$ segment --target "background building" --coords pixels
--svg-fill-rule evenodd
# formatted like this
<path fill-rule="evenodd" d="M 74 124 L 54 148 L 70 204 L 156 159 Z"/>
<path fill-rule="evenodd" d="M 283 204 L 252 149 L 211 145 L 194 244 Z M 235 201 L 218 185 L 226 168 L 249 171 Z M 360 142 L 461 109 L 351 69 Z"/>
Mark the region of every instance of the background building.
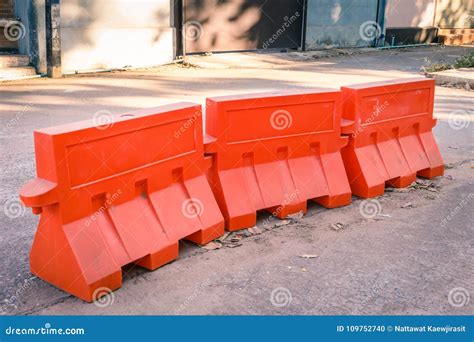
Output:
<path fill-rule="evenodd" d="M 378 45 L 397 45 L 442 42 L 452 44 L 471 43 L 473 38 L 473 0 L 248 0 L 27 0 L 0 0 L 0 51 L 9 56 L 2 56 L 0 68 L 16 68 L 17 73 L 59 75 L 67 73 L 105 69 L 154 66 L 174 61 L 178 56 L 189 53 L 274 49 L 281 50 L 307 50 L 337 47 L 364 47 Z"/>

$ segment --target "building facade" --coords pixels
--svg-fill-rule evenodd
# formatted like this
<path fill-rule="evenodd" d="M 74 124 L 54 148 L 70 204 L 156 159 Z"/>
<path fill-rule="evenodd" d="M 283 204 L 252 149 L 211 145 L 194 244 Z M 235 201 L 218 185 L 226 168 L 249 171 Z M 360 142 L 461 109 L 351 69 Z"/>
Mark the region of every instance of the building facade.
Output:
<path fill-rule="evenodd" d="M 0 50 L 4 53 L 14 53 L 29 57 L 30 63 L 40 74 L 59 75 L 87 71 L 121 68 L 154 66 L 174 61 L 181 55 L 193 53 L 259 50 L 308 50 L 337 47 L 360 47 L 444 42 L 449 43 L 471 43 L 473 34 L 473 0 L 251 0 L 0 0 Z"/>

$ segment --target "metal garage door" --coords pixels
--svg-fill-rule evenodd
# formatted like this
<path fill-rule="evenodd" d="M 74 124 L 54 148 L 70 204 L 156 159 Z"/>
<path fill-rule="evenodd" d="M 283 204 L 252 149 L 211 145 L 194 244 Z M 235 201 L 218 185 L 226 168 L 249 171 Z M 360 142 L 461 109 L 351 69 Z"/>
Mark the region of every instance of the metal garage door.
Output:
<path fill-rule="evenodd" d="M 334 47 L 355 47 L 372 46 L 375 36 L 380 34 L 380 26 L 376 25 L 378 6 L 378 0 L 308 0 L 307 18 L 306 49 L 310 50 L 312 49 Z"/>
<path fill-rule="evenodd" d="M 299 48 L 301 44 L 304 0 L 184 0 L 184 22 L 183 26 L 185 51 L 189 53 L 197 52 L 250 50 L 272 48 Z"/>

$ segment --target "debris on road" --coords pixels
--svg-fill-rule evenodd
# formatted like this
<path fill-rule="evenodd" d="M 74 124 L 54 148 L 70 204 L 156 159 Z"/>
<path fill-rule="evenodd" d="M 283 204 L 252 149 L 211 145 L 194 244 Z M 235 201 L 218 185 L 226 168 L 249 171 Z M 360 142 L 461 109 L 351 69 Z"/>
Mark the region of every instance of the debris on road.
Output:
<path fill-rule="evenodd" d="M 414 208 L 414 207 L 413 203 L 409 202 L 406 203 L 401 206 L 401 208 L 408 209 Z"/>
<path fill-rule="evenodd" d="M 448 163 L 444 165 L 445 169 L 451 169 L 455 167 L 456 166 L 452 163 Z"/>
<path fill-rule="evenodd" d="M 288 215 L 287 218 L 291 220 L 296 221 L 300 220 L 304 215 L 303 211 L 300 211 L 294 214 Z"/>
<path fill-rule="evenodd" d="M 209 250 L 216 250 L 222 248 L 223 244 L 219 242 L 215 241 L 212 241 L 207 244 L 201 247 L 204 249 Z"/>
<path fill-rule="evenodd" d="M 313 254 L 304 254 L 302 255 L 297 256 L 300 258 L 310 259 L 319 257 L 319 255 Z"/>
<path fill-rule="evenodd" d="M 345 225 L 342 223 L 335 223 L 330 225 L 331 229 L 333 229 L 335 231 L 339 231 L 345 228 Z"/>
<path fill-rule="evenodd" d="M 433 192 L 439 192 L 439 190 L 440 186 L 431 181 L 422 179 L 418 179 L 408 187 L 410 188 L 408 189 L 413 189 L 418 190 L 416 189 L 421 189 Z"/>
<path fill-rule="evenodd" d="M 273 227 L 275 228 L 284 226 L 289 224 L 292 223 L 290 220 L 279 220 L 278 222 L 277 220 Z"/>
<path fill-rule="evenodd" d="M 249 234 L 249 236 L 258 235 L 264 233 L 262 232 L 264 231 L 257 226 L 253 226 L 255 227 L 248 228 L 246 231 L 247 234 Z"/>

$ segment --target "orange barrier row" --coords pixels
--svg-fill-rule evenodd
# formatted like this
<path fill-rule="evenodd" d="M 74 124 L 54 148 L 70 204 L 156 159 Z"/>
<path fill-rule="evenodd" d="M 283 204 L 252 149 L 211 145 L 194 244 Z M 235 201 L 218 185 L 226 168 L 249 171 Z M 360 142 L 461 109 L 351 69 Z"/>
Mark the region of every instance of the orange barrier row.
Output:
<path fill-rule="evenodd" d="M 37 177 L 19 190 L 22 201 L 41 217 L 30 255 L 31 270 L 35 275 L 84 300 L 91 301 L 107 293 L 103 288 L 114 290 L 122 285 L 122 266 L 133 263 L 151 270 L 174 260 L 178 255 L 178 242 L 183 238 L 202 245 L 222 235 L 225 228 L 235 230 L 256 225 L 256 211 L 265 210 L 280 218 L 305 210 L 308 198 L 330 208 L 350 204 L 352 194 L 367 198 L 383 193 L 385 185 L 406 186 L 417 176 L 432 177 L 443 174 L 443 163 L 431 131 L 436 121 L 432 119 L 434 81 L 418 79 L 343 87 L 341 91 L 324 89 L 208 98 L 206 105 L 206 136 L 202 133 L 201 106 L 190 103 L 181 103 L 115 116 L 107 126 L 89 121 L 35 131 Z"/>

